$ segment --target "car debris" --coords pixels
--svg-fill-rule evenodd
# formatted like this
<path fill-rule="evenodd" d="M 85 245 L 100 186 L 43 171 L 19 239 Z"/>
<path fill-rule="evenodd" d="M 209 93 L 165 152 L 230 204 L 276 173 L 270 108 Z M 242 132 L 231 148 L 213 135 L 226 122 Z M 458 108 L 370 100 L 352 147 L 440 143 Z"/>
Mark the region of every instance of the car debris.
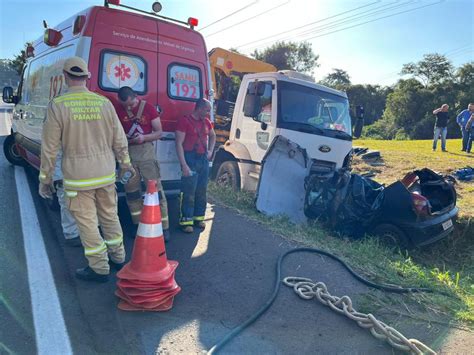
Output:
<path fill-rule="evenodd" d="M 304 149 L 284 137 L 280 136 L 275 138 L 263 160 L 257 192 L 256 207 L 260 212 L 270 215 L 287 215 L 292 222 L 301 223 L 310 220 L 317 220 L 342 234 L 359 237 L 369 234 L 379 235 L 391 244 L 407 247 L 419 246 L 432 243 L 450 234 L 454 228 L 454 221 L 458 212 L 456 205 L 456 191 L 451 180 L 427 168 L 412 171 L 400 180 L 385 186 L 366 176 L 351 173 L 349 167 L 336 170 L 323 161 L 309 159 Z"/>
<path fill-rule="evenodd" d="M 470 181 L 474 179 L 474 168 L 470 167 L 471 166 L 467 166 L 454 172 L 455 177 L 459 180 L 462 181 Z"/>

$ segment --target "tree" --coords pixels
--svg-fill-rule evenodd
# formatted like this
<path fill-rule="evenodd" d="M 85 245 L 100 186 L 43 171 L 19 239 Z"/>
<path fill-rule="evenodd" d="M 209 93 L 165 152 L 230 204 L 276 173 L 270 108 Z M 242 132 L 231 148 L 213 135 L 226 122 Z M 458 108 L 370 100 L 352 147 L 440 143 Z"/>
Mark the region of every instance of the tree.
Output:
<path fill-rule="evenodd" d="M 403 65 L 401 74 L 408 74 L 418 79 L 423 83 L 425 87 L 432 85 L 438 84 L 453 77 L 453 66 L 446 56 L 436 53 L 432 53 L 430 54 L 424 54 L 423 59 L 415 63 L 411 62 Z"/>
<path fill-rule="evenodd" d="M 236 48 L 232 47 L 228 49 L 230 50 L 229 51 L 234 53 L 241 54 L 241 52 Z"/>
<path fill-rule="evenodd" d="M 24 49 L 21 50 L 20 54 L 16 55 L 12 61 L 11 59 L 10 65 L 12 69 L 13 69 L 20 75 L 22 74 L 23 68 L 26 62 L 26 48 L 30 45 L 32 45 L 31 41 L 24 44 Z"/>
<path fill-rule="evenodd" d="M 332 73 L 330 73 L 326 76 L 323 79 L 320 83 L 323 85 L 328 86 L 334 88 L 338 90 L 344 90 L 351 85 L 350 77 L 349 75 L 345 70 L 334 68 Z"/>
<path fill-rule="evenodd" d="M 250 55 L 257 59 L 274 65 L 279 70 L 293 70 L 301 72 L 311 73 L 314 68 L 320 66 L 317 62 L 319 55 L 316 55 L 313 51 L 310 43 L 306 42 L 297 43 L 292 41 L 287 42 L 281 41 L 283 42 L 278 42 L 271 46 L 266 48 L 261 51 L 256 50 Z"/>

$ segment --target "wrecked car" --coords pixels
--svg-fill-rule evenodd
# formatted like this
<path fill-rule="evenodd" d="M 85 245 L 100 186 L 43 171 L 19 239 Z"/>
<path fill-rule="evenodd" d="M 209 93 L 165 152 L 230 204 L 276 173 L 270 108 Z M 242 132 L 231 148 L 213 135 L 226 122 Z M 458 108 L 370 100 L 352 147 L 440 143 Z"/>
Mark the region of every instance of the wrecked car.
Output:
<path fill-rule="evenodd" d="M 309 219 L 320 221 L 342 234 L 359 237 L 369 234 L 377 235 L 389 243 L 409 247 L 427 245 L 445 237 L 454 230 L 454 221 L 458 213 L 456 205 L 456 192 L 452 181 L 429 169 L 416 170 L 408 174 L 401 180 L 385 186 L 369 178 L 350 173 L 350 168 L 336 170 L 329 162 L 309 159 L 304 149 L 284 137 L 278 136 L 272 143 L 263 161 L 257 193 L 256 204 L 258 210 L 269 215 L 285 215 L 298 224 Z"/>

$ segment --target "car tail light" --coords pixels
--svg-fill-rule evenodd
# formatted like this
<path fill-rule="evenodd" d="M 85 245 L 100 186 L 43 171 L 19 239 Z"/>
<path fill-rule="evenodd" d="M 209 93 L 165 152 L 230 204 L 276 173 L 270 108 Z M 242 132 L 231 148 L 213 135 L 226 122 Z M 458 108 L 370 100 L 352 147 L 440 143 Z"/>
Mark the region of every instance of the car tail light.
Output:
<path fill-rule="evenodd" d="M 118 5 L 116 6 L 120 5 L 120 0 L 107 0 L 107 3 L 114 5 Z"/>
<path fill-rule="evenodd" d="M 191 17 L 188 18 L 188 23 L 189 25 L 192 29 L 197 26 L 198 26 L 198 19 Z"/>
<path fill-rule="evenodd" d="M 73 35 L 75 35 L 79 34 L 82 30 L 85 24 L 86 20 L 86 16 L 84 15 L 80 15 L 76 17 L 76 18 L 73 25 Z"/>
<path fill-rule="evenodd" d="M 418 176 L 413 172 L 409 173 L 401 180 L 401 182 L 406 188 L 407 188 L 415 182 Z"/>
<path fill-rule="evenodd" d="M 429 202 L 427 198 L 417 193 L 412 193 L 412 199 L 415 211 L 417 215 L 422 216 L 428 216 L 430 212 L 430 206 Z"/>

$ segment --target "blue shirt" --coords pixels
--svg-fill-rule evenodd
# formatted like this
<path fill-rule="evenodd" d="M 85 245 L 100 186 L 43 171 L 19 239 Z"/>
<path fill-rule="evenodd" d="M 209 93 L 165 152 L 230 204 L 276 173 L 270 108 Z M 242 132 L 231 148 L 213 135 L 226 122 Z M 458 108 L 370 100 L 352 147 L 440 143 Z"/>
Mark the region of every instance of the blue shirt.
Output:
<path fill-rule="evenodd" d="M 463 127 L 464 129 L 466 125 L 471 116 L 471 112 L 467 109 L 464 109 L 457 117 L 456 122 Z"/>

